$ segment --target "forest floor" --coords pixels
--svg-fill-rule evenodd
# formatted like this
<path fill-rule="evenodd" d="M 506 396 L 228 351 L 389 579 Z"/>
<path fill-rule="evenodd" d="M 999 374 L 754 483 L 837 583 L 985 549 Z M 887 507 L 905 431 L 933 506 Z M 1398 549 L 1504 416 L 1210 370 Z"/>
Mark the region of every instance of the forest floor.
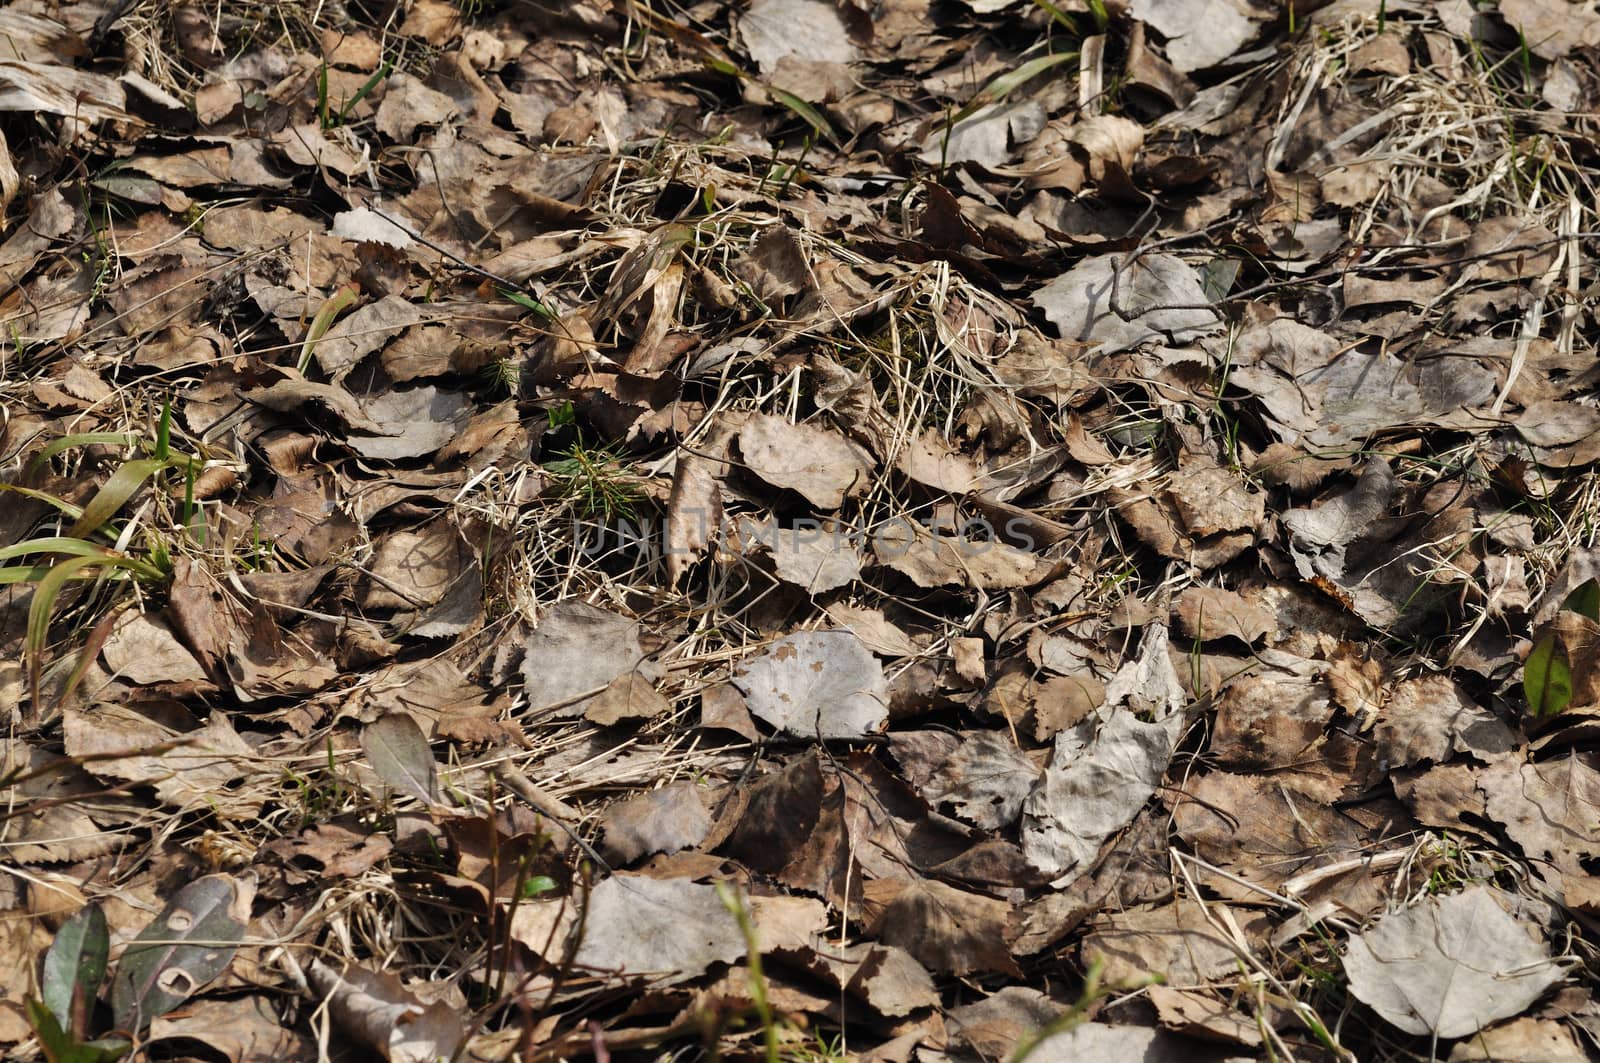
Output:
<path fill-rule="evenodd" d="M 1600 1054 L 1600 380 L 1595 303 L 1600 11 L 1568 0 L 1191 0 L 573 0 L 351 0 L 274 4 L 19 0 L 0 9 L 0 610 L 0 926 L 0 1053 L 19 1060 L 551 1059 L 1567 1060 Z"/>

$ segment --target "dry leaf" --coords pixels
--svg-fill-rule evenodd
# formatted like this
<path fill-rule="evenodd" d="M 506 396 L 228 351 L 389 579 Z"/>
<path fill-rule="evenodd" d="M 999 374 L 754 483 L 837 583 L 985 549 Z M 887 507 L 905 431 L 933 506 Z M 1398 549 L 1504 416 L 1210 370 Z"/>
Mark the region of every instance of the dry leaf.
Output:
<path fill-rule="evenodd" d="M 875 464 L 864 449 L 837 433 L 813 426 L 792 424 L 784 419 L 763 414 L 751 418 L 739 433 L 739 447 L 747 467 L 764 481 L 774 486 L 794 490 L 823 511 L 837 510 L 847 496 L 863 492 Z"/>
<path fill-rule="evenodd" d="M 780 730 L 804 738 L 858 738 L 880 730 L 887 720 L 888 686 L 882 667 L 856 636 L 846 631 L 799 632 L 774 642 L 761 656 L 746 661 L 734 674 L 733 682 L 744 693 L 751 713 Z"/>
<path fill-rule="evenodd" d="M 1497 1020 L 1518 1015 L 1564 976 L 1561 968 L 1551 961 L 1548 948 L 1534 940 L 1528 929 L 1496 903 L 1489 888 L 1477 887 L 1443 897 L 1428 897 L 1416 906 L 1381 917 L 1371 928 L 1351 938 L 1343 962 L 1352 993 L 1390 1023 L 1407 1033 L 1449 1039 L 1469 1036 Z"/>

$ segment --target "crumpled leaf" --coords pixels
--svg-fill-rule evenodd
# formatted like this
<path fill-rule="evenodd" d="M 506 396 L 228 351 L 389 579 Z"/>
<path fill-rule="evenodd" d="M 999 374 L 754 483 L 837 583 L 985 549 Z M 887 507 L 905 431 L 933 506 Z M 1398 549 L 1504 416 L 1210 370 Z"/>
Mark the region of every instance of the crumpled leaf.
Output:
<path fill-rule="evenodd" d="M 452 1058 L 467 1034 L 462 1013 L 442 1000 L 425 1005 L 393 974 L 350 965 L 340 971 L 316 958 L 308 965 L 307 978 L 311 985 L 326 998 L 334 1020 L 346 1034 L 393 1063 L 429 1063 Z"/>
<path fill-rule="evenodd" d="M 794 633 L 776 641 L 760 656 L 748 661 L 734 673 L 733 682 L 745 695 L 751 713 L 780 730 L 804 738 L 858 738 L 878 731 L 886 723 L 889 689 L 882 667 L 863 643 L 850 631 L 833 630 Z"/>
<path fill-rule="evenodd" d="M 1414 907 L 1380 917 L 1371 928 L 1351 938 L 1342 960 L 1352 993 L 1395 1027 L 1412 1034 L 1452 1038 L 1468 1036 L 1500 1019 L 1518 1015 L 1563 977 L 1562 969 L 1551 960 L 1548 948 L 1532 939 L 1527 928 L 1496 903 L 1490 888 L 1475 887 L 1444 897 L 1430 897 Z"/>
<path fill-rule="evenodd" d="M 255 890 L 254 876 L 240 880 L 225 874 L 213 874 L 194 880 L 178 892 L 156 918 L 124 949 L 111 985 L 111 999 L 116 1026 L 136 1032 L 183 1002 L 226 969 L 246 931 Z"/>
<path fill-rule="evenodd" d="M 1023 805 L 1022 846 L 1029 863 L 1064 886 L 1090 866 L 1102 844 L 1114 833 L 1128 824 L 1154 793 L 1176 747 L 1183 725 L 1184 693 L 1167 651 L 1169 639 L 1165 626 L 1150 625 L 1143 636 L 1136 658 L 1122 666 L 1106 687 L 1104 704 L 1085 721 L 1056 735 L 1053 755 L 1041 781 Z M 1154 722 L 1140 718 L 1148 710 Z"/>

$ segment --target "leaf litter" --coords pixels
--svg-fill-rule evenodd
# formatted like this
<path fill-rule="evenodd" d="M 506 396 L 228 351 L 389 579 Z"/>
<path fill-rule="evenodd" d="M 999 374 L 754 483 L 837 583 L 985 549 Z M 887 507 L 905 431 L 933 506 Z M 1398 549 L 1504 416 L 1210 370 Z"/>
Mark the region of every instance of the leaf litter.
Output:
<path fill-rule="evenodd" d="M 1600 1049 L 1593 923 L 1600 910 L 1599 408 L 1592 308 L 1595 15 L 1555 0 L 1444 4 L 762 0 L 752 3 L 282 5 L 276 16 L 135 3 L 11 5 L 0 17 L 0 324 L 0 643 L 3 946 L 22 979 L 0 1006 L 0 1043 L 18 1057 L 310 1056 L 342 1036 L 387 1059 L 528 1059 L 638 1052 L 883 1058 L 1576 1059 Z"/>

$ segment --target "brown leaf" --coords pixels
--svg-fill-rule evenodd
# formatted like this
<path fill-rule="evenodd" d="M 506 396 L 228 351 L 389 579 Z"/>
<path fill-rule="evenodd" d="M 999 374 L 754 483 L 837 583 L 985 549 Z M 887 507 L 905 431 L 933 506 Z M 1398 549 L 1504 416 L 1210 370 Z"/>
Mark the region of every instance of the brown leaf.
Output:
<path fill-rule="evenodd" d="M 1518 764 L 1512 757 L 1494 763 L 1477 775 L 1478 786 L 1485 795 L 1487 816 L 1504 827 L 1506 833 L 1531 860 L 1549 860 L 1566 874 L 1582 874 L 1581 859 L 1600 856 L 1600 817 L 1593 812 L 1600 803 L 1600 772 L 1575 753 L 1554 762 Z"/>
<path fill-rule="evenodd" d="M 1182 632 L 1191 639 L 1207 640 L 1225 637 L 1236 638 L 1248 645 L 1277 635 L 1278 627 L 1274 614 L 1245 594 L 1220 588 L 1195 586 L 1186 589 L 1178 598 L 1174 612 L 1179 620 Z"/>
<path fill-rule="evenodd" d="M 325 998 L 335 1022 L 349 1036 L 393 1063 L 420 1063 L 453 1056 L 467 1033 L 459 1010 L 440 1001 L 425 1005 L 392 974 L 351 965 L 339 970 L 314 957 L 306 969 L 309 983 Z"/>
<path fill-rule="evenodd" d="M 1190 799 L 1179 800 L 1173 810 L 1173 823 L 1178 836 L 1191 846 L 1196 855 L 1249 881 L 1274 890 L 1304 868 L 1330 863 L 1362 851 L 1368 839 L 1356 823 L 1323 804 L 1275 784 L 1270 778 L 1213 772 L 1190 782 L 1185 788 Z M 1212 885 L 1248 900 L 1249 891 L 1217 879 Z"/>
<path fill-rule="evenodd" d="M 1388 764 L 1395 767 L 1409 766 L 1425 760 L 1441 763 L 1455 753 L 1470 753 L 1483 761 L 1511 751 L 1518 743 L 1510 729 L 1489 711 L 1472 702 L 1458 684 L 1444 676 L 1427 676 L 1397 683 L 1374 731 Z"/>
<path fill-rule="evenodd" d="M 869 930 L 884 943 L 902 948 L 933 971 L 959 976 L 979 972 L 997 972 L 1016 976 L 1021 974 L 1007 947 L 1006 938 L 1011 907 L 1006 902 L 962 891 L 933 880 L 880 879 L 866 883 L 863 892 Z"/>
<path fill-rule="evenodd" d="M 671 711 L 671 703 L 658 691 L 650 680 L 634 671 L 617 677 L 597 696 L 585 703 L 584 718 L 602 726 L 612 726 L 624 720 L 643 720 Z"/>
<path fill-rule="evenodd" d="M 1104 962 L 1104 976 L 1110 984 L 1131 984 L 1151 974 L 1161 975 L 1168 985 L 1199 986 L 1236 968 L 1239 948 L 1248 949 L 1269 923 L 1263 915 L 1218 904 L 1205 904 L 1184 898 L 1157 908 L 1111 913 L 1091 927 L 1083 946 L 1085 963 Z M 1246 935 L 1244 941 L 1236 943 L 1225 928 L 1236 924 Z"/>
<path fill-rule="evenodd" d="M 837 510 L 847 496 L 862 493 L 875 463 L 865 449 L 835 432 L 805 424 L 793 424 L 781 418 L 763 414 L 751 418 L 739 432 L 740 451 L 748 468 L 764 481 L 774 486 L 794 490 L 820 509 L 827 511 Z"/>
<path fill-rule="evenodd" d="M 619 864 L 629 864 L 643 856 L 656 853 L 671 853 L 696 846 L 708 836 L 712 822 L 700 795 L 701 789 L 692 783 L 680 781 L 610 805 L 601 818 L 604 851 L 608 858 Z"/>

